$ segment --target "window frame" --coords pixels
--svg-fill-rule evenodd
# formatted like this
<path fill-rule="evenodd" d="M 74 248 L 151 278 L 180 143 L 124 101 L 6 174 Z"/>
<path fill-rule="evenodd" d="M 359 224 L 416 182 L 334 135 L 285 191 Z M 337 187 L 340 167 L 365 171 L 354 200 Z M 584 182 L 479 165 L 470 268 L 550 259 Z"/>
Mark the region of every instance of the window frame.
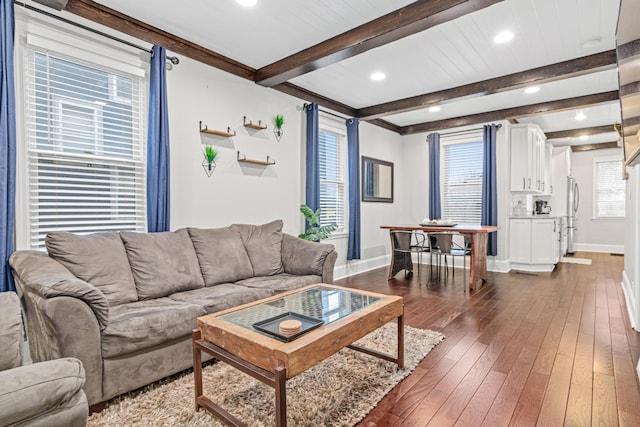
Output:
<path fill-rule="evenodd" d="M 625 219 L 625 214 L 618 216 L 604 216 L 598 215 L 599 193 L 598 186 L 599 182 L 598 165 L 600 163 L 612 163 L 614 162 L 619 163 L 618 168 L 618 178 L 623 186 L 622 191 L 623 196 L 622 198 L 623 210 L 626 214 L 626 182 L 622 176 L 624 169 L 624 162 L 622 156 L 616 155 L 612 156 L 593 156 L 593 165 L 592 169 L 593 181 L 592 198 L 593 196 L 592 220 L 597 221 L 619 221 Z"/>
<path fill-rule="evenodd" d="M 348 202 L 349 198 L 348 191 L 348 176 L 347 139 L 346 126 L 345 122 L 321 112 L 320 111 L 318 122 L 319 134 L 324 131 L 338 136 L 340 148 L 340 155 L 342 163 L 342 171 L 341 175 L 342 181 L 337 183 L 343 193 L 342 208 L 342 224 L 338 223 L 338 228 L 330 235 L 334 237 L 348 234 Z M 321 221 L 321 225 L 329 225 Z M 322 180 L 320 177 L 320 184 L 322 184 Z"/>
<path fill-rule="evenodd" d="M 465 224 L 476 225 L 480 225 L 481 221 L 481 208 L 480 206 L 478 221 L 477 222 L 465 222 L 455 218 L 448 218 L 445 209 L 445 190 L 446 184 L 445 180 L 446 176 L 445 171 L 445 163 L 447 147 L 455 145 L 474 143 L 478 143 L 481 145 L 482 151 L 484 151 L 483 142 L 483 137 L 482 132 L 473 132 L 475 133 L 458 136 L 453 136 L 449 137 L 445 136 L 441 137 L 440 144 L 440 157 L 439 161 L 440 173 L 440 187 L 441 209 L 442 219 L 451 219 Z M 481 153 L 480 164 L 481 173 L 483 173 L 482 168 L 482 163 L 483 159 Z M 480 202 L 482 197 L 480 193 Z"/>
<path fill-rule="evenodd" d="M 50 19 L 19 8 L 15 14 L 15 57 L 16 82 L 25 82 L 31 74 L 29 62 L 34 58 L 29 55 L 35 51 L 46 52 L 77 64 L 140 79 L 136 87 L 136 111 L 132 123 L 137 142 L 132 147 L 132 159 L 123 158 L 121 164 L 110 158 L 103 160 L 94 158 L 103 155 L 103 147 L 96 145 L 97 152 L 90 155 L 67 153 L 70 159 L 60 157 L 62 162 L 94 157 L 92 161 L 84 162 L 100 164 L 111 170 L 111 175 L 120 176 L 129 167 L 124 164 L 134 165 L 131 173 L 127 171 L 127 177 L 135 176 L 134 198 L 135 210 L 131 213 L 124 213 L 121 208 L 123 201 L 116 197 L 107 209 L 114 221 L 119 222 L 123 217 L 129 219 L 134 218 L 136 231 L 146 231 L 146 134 L 149 64 L 137 50 L 123 46 L 115 46 L 101 37 L 84 32 L 66 24 L 52 23 Z M 16 160 L 18 167 L 16 178 L 16 201 L 15 244 L 16 250 L 30 249 L 43 250 L 36 242 L 37 231 L 32 230 L 32 221 L 37 219 L 33 212 L 30 175 L 33 152 L 33 138 L 26 126 L 32 120 L 27 111 L 30 86 L 26 83 L 16 85 L 16 107 L 17 141 Z M 110 180 L 109 184 L 121 193 L 130 191 L 122 186 L 129 185 L 121 180 L 116 181 Z M 103 106 L 88 102 L 92 111 L 101 110 Z M 59 144 L 55 144 L 53 151 L 63 153 Z M 52 97 L 51 103 L 59 101 Z M 79 101 L 71 98 L 72 103 Z M 98 133 L 104 131 L 99 127 Z"/>

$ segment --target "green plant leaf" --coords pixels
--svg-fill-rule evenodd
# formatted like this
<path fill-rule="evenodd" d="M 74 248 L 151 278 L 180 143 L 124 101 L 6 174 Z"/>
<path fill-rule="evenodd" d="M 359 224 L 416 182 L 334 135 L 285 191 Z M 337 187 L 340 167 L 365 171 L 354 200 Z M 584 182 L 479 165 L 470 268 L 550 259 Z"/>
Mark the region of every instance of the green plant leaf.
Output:
<path fill-rule="evenodd" d="M 205 145 L 203 151 L 204 158 L 206 159 L 208 163 L 212 163 L 214 161 L 218 154 L 218 152 L 213 146 L 209 145 Z"/>
<path fill-rule="evenodd" d="M 279 114 L 277 114 L 274 118 L 274 124 L 276 129 L 280 129 L 282 127 L 284 123 L 284 119 L 283 115 Z"/>
<path fill-rule="evenodd" d="M 301 233 L 298 237 L 306 240 L 318 242 L 329 237 L 330 234 L 338 228 L 336 223 L 320 226 L 320 218 L 321 210 L 320 208 L 314 211 L 306 205 L 301 205 L 300 210 L 308 224 L 305 233 Z"/>

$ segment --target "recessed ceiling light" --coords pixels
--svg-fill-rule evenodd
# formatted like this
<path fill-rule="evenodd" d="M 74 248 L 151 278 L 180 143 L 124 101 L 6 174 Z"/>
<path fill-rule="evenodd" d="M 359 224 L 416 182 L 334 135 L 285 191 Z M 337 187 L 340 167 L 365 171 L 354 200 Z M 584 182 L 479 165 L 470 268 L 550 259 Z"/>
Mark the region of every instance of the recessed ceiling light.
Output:
<path fill-rule="evenodd" d="M 257 4 L 257 0 L 236 0 L 237 3 L 245 7 L 252 7 L 256 5 Z"/>
<path fill-rule="evenodd" d="M 588 140 L 589 138 L 589 136 L 587 135 L 583 135 L 578 138 L 583 141 L 585 140 Z"/>
<path fill-rule="evenodd" d="M 500 44 L 505 43 L 511 41 L 514 37 L 514 36 L 513 32 L 509 31 L 503 31 L 499 33 L 493 39 L 494 43 Z"/>
<path fill-rule="evenodd" d="M 537 86 L 532 86 L 528 87 L 523 91 L 527 94 L 533 94 L 539 92 L 540 88 Z"/>
<path fill-rule="evenodd" d="M 576 112 L 574 119 L 578 121 L 582 121 L 586 119 L 587 117 L 584 112 L 585 111 L 580 110 Z"/>
<path fill-rule="evenodd" d="M 371 74 L 370 78 L 374 81 L 380 81 L 385 79 L 386 77 L 386 75 L 384 73 L 380 72 L 375 72 Z"/>
<path fill-rule="evenodd" d="M 439 112 L 441 109 L 441 107 L 437 106 L 433 106 L 428 108 L 428 111 L 432 113 Z"/>

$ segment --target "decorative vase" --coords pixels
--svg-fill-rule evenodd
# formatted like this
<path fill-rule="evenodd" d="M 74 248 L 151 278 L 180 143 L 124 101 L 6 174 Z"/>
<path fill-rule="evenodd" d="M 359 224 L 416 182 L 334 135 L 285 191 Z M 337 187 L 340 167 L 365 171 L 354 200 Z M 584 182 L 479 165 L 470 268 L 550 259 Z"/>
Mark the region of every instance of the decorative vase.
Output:
<path fill-rule="evenodd" d="M 207 159 L 203 159 L 202 166 L 204 170 L 208 177 L 211 177 L 212 174 L 215 169 L 216 165 L 215 160 L 209 163 Z"/>
<path fill-rule="evenodd" d="M 282 128 L 278 128 L 274 127 L 274 133 L 277 141 L 279 142 L 283 134 L 283 130 Z"/>

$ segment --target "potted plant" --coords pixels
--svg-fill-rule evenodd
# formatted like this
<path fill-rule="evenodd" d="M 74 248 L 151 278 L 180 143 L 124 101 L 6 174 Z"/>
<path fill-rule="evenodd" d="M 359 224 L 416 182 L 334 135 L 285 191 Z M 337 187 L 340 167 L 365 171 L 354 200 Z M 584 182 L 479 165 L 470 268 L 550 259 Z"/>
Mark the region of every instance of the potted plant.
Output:
<path fill-rule="evenodd" d="M 209 177 L 210 177 L 214 170 L 216 165 L 215 160 L 219 154 L 217 150 L 213 146 L 209 145 L 205 145 L 203 150 L 204 160 L 202 164 L 205 171 Z"/>
<path fill-rule="evenodd" d="M 337 224 L 333 223 L 328 225 L 320 226 L 320 216 L 321 210 L 319 207 L 315 212 L 306 205 L 301 205 L 300 210 L 309 226 L 304 233 L 298 235 L 299 238 L 306 240 L 318 242 L 329 237 L 330 234 L 337 229 Z"/>
<path fill-rule="evenodd" d="M 282 127 L 284 123 L 284 119 L 283 115 L 279 114 L 277 114 L 274 118 L 274 133 L 276 137 L 277 141 L 279 141 L 283 133 L 283 131 Z"/>

